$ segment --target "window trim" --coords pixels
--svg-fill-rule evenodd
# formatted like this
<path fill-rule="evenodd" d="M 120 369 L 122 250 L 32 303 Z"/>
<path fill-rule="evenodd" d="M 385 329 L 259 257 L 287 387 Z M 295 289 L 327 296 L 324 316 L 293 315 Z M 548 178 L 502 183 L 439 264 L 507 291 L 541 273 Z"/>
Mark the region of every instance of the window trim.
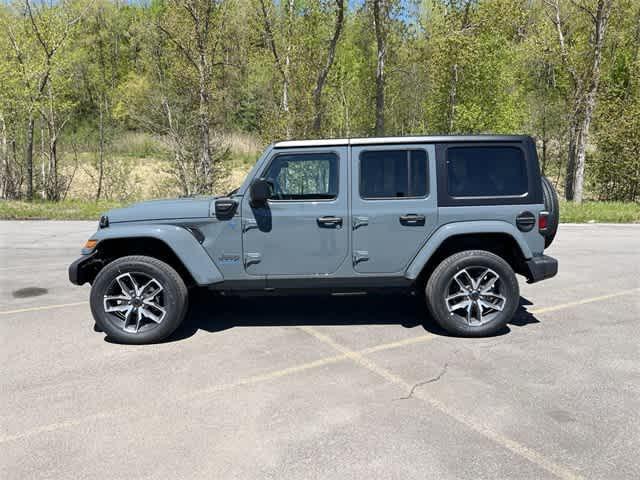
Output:
<path fill-rule="evenodd" d="M 335 150 L 315 150 L 311 151 L 283 151 L 275 152 L 268 160 L 264 168 L 261 170 L 260 174 L 254 178 L 264 178 L 265 173 L 269 170 L 273 162 L 280 156 L 287 156 L 298 155 L 309 156 L 317 154 L 322 154 L 333 155 L 336 160 L 336 179 L 337 191 L 334 197 L 321 199 L 322 198 L 304 199 L 268 199 L 267 202 L 280 203 L 297 203 L 301 202 L 305 203 L 314 202 L 323 202 L 325 203 L 337 201 L 340 195 L 340 166 L 341 156 L 339 152 Z"/>
<path fill-rule="evenodd" d="M 542 197 L 541 185 L 536 186 L 536 180 L 540 179 L 539 167 L 534 142 L 531 140 L 523 142 L 511 141 L 481 142 L 442 143 L 436 145 L 437 182 L 438 194 L 438 203 L 439 207 L 456 206 L 508 205 L 521 204 L 538 204 L 543 202 Z M 515 195 L 473 196 L 451 196 L 448 191 L 448 150 L 452 148 L 467 148 L 488 147 L 498 148 L 502 147 L 517 148 L 522 152 L 525 165 L 527 191 L 523 194 Z"/>
<path fill-rule="evenodd" d="M 429 153 L 425 145 L 412 145 L 410 146 L 393 146 L 396 148 L 389 148 L 392 146 L 386 146 L 379 148 L 369 148 L 363 149 L 358 152 L 358 195 L 361 200 L 369 202 L 374 201 L 399 200 L 408 200 L 425 199 L 430 196 L 430 190 Z M 411 196 L 399 197 L 395 196 L 391 197 L 364 197 L 362 191 L 362 154 L 372 152 L 397 151 L 403 151 L 407 153 L 414 150 L 419 150 L 425 153 L 426 179 L 425 180 L 426 191 L 424 196 Z M 408 154 L 407 161 L 409 164 L 410 158 Z"/>

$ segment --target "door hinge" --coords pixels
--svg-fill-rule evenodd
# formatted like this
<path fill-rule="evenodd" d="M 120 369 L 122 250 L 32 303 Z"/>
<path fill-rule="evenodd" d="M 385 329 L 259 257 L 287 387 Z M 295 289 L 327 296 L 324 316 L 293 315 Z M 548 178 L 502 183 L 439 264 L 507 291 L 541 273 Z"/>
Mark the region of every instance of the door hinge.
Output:
<path fill-rule="evenodd" d="M 260 253 L 256 253 L 250 252 L 252 253 L 246 253 L 244 256 L 244 264 L 246 268 L 252 264 L 260 263 L 261 259 L 261 255 Z"/>
<path fill-rule="evenodd" d="M 354 216 L 352 221 L 353 229 L 354 230 L 362 226 L 367 226 L 369 218 L 365 216 Z"/>
<path fill-rule="evenodd" d="M 243 227 L 242 231 L 245 232 L 249 230 L 254 228 L 258 228 L 257 221 L 254 219 L 244 219 L 243 222 Z"/>
<path fill-rule="evenodd" d="M 353 255 L 353 265 L 356 265 L 361 262 L 366 261 L 369 259 L 369 255 L 368 251 L 355 251 Z"/>

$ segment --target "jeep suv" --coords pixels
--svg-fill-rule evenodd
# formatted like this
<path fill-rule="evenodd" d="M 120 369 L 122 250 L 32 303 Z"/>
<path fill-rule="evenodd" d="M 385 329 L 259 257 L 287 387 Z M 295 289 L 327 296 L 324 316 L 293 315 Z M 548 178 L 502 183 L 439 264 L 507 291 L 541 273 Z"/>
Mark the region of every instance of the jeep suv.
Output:
<path fill-rule="evenodd" d="M 92 283 L 90 306 L 98 328 L 117 342 L 144 343 L 161 341 L 177 328 L 187 312 L 189 287 L 203 287 L 217 292 L 286 294 L 293 291 L 334 293 L 371 292 L 396 288 L 423 293 L 430 315 L 449 333 L 464 336 L 493 335 L 511 319 L 519 304 L 518 273 L 533 283 L 556 275 L 558 261 L 542 253 L 553 240 L 558 224 L 558 201 L 552 186 L 540 173 L 535 144 L 529 136 L 420 136 L 412 137 L 335 139 L 275 142 L 265 150 L 240 188 L 223 197 L 206 197 L 151 201 L 109 211 L 100 218 L 98 231 L 87 241 L 80 258 L 68 268 L 72 284 Z"/>

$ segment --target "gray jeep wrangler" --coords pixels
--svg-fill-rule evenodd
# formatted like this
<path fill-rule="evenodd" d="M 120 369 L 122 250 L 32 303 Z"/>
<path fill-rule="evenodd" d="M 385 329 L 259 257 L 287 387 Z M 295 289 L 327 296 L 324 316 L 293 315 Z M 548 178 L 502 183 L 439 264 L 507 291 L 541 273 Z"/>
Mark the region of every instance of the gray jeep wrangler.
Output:
<path fill-rule="evenodd" d="M 268 147 L 248 175 L 241 187 L 225 196 L 149 201 L 110 211 L 100 218 L 99 227 L 68 271 L 72 284 L 92 283 L 90 305 L 98 328 L 115 341 L 130 343 L 158 342 L 173 333 L 187 313 L 189 287 L 204 287 L 217 292 L 286 294 L 294 291 L 334 293 L 372 292 L 397 288 L 423 293 L 431 316 L 449 333 L 464 336 L 493 335 L 511 319 L 519 305 L 518 273 L 533 283 L 556 275 L 558 261 L 542 253 L 552 242 L 558 226 L 558 200 L 552 186 L 540 173 L 534 140 L 527 136 L 437 136 L 296 141 L 277 142 Z"/>

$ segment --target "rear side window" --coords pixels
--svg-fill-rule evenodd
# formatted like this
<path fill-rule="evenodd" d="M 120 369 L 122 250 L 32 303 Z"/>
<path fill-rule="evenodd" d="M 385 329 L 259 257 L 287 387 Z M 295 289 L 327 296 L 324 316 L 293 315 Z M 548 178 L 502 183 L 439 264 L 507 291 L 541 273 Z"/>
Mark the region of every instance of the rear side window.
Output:
<path fill-rule="evenodd" d="M 336 199 L 338 192 L 338 157 L 332 153 L 318 153 L 316 154 L 295 154 L 279 155 L 275 157 L 264 176 L 272 181 L 274 185 L 274 193 L 272 199 L 277 200 L 323 200 Z"/>
<path fill-rule="evenodd" d="M 452 147 L 447 150 L 447 174 L 448 192 L 451 197 L 485 197 L 518 196 L 526 194 L 528 186 L 527 169 L 523 151 L 519 148 L 507 146 L 500 147 L 486 146 L 472 146 L 468 147 Z"/>
<path fill-rule="evenodd" d="M 427 193 L 427 156 L 425 150 L 385 150 L 365 151 L 360 154 L 360 196 L 365 199 L 425 197 Z"/>

